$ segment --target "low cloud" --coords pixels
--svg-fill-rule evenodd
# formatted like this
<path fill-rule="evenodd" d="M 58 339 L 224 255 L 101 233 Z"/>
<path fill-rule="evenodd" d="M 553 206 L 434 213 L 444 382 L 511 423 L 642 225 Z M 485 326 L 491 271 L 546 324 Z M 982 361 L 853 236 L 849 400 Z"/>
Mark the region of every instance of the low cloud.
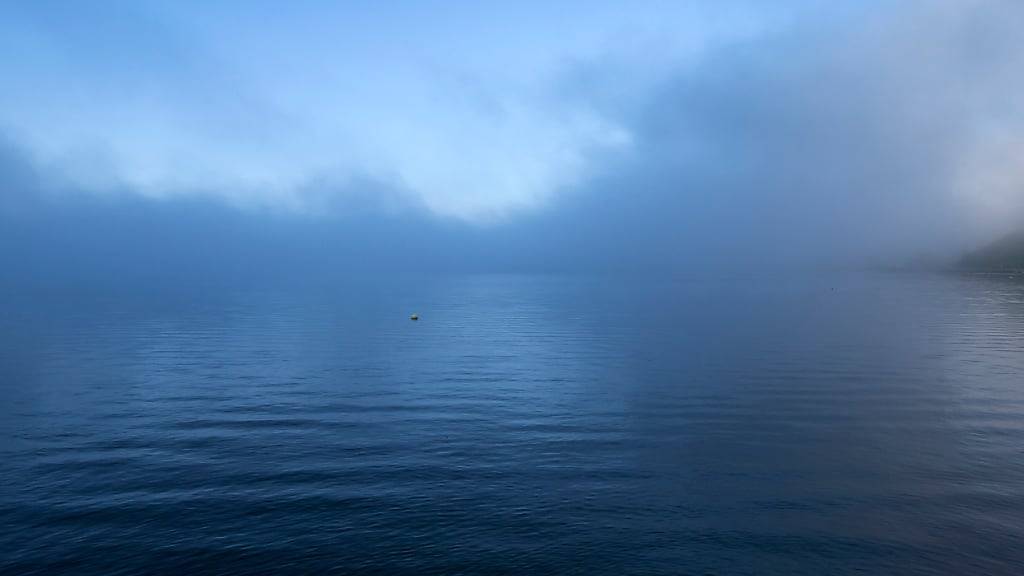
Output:
<path fill-rule="evenodd" d="M 379 15 L 363 15 L 367 28 L 392 32 L 349 40 L 353 52 L 300 65 L 296 62 L 324 41 L 317 26 L 298 51 L 255 50 L 249 67 L 239 65 L 239 55 L 216 45 L 201 53 L 211 31 L 193 30 L 195 42 L 177 28 L 144 19 L 152 46 L 176 50 L 162 72 L 144 71 L 141 85 L 111 71 L 106 93 L 96 86 L 105 75 L 89 69 L 85 84 L 68 94 L 45 91 L 47 76 L 14 69 L 29 81 L 4 97 L 11 144 L 0 158 L 7 219 L 36 195 L 35 213 L 74 220 L 80 236 L 107 234 L 89 223 L 106 215 L 127 223 L 138 217 L 164 231 L 146 244 L 184 267 L 160 238 L 207 236 L 210 245 L 255 267 L 263 255 L 304 254 L 298 261 L 399 269 L 532 270 L 656 270 L 890 264 L 923 255 L 947 257 L 1024 224 L 1024 176 L 1018 160 L 1024 150 L 1024 107 L 1017 102 L 1024 76 L 1024 6 L 1010 0 L 869 1 L 839 8 L 792 2 L 782 18 L 738 1 L 725 12 L 694 9 L 660 27 L 655 9 L 618 27 L 607 9 L 581 27 L 583 38 L 552 39 L 545 28 L 540 47 L 528 44 L 540 34 L 515 32 L 489 43 L 480 30 L 497 34 L 494 22 L 434 24 L 430 30 L 468 36 L 409 53 L 432 38 L 395 39 L 407 27 L 381 24 Z M 690 34 L 687 41 L 658 52 L 656 40 L 675 25 Z M 25 33 L 7 43 L 61 46 Z M 128 55 L 119 67 L 141 66 L 156 57 L 144 51 L 137 61 Z M 371 64 L 358 57 L 371 49 L 389 53 Z M 259 38 L 240 36 L 236 50 L 250 50 Z M 189 79 L 209 81 L 203 92 L 188 91 Z M 137 14 L 123 23 L 127 35 L 141 26 Z M 64 111 L 45 122 L 42 103 Z M 525 26 L 541 26 L 519 11 L 511 16 Z M 444 51 L 474 47 L 482 52 L 445 56 Z M 85 110 L 86 121 L 74 123 L 67 110 Z M 221 220 L 239 235 L 216 232 Z M 25 239 L 47 234 L 21 227 Z M 211 14 L 212 31 L 224 23 Z"/>

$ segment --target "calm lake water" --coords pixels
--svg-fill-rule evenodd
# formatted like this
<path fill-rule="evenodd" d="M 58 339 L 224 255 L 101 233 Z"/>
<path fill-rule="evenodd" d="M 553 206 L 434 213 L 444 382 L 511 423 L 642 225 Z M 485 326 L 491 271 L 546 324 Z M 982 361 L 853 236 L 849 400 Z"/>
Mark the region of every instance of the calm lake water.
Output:
<path fill-rule="evenodd" d="M 1024 280 L 1001 277 L 886 275 L 668 280 L 494 276 L 415 278 L 357 282 L 331 289 L 100 295 L 13 297 L 0 304 L 0 574 L 282 574 L 287 573 L 504 574 L 1020 574 L 1024 568 Z"/>

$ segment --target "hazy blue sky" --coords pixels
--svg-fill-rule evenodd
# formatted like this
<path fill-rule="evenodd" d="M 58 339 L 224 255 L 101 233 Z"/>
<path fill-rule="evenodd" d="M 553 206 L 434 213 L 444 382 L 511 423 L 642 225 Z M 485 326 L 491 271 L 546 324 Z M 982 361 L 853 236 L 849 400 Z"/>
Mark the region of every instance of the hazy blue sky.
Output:
<path fill-rule="evenodd" d="M 105 265 L 135 270 L 162 254 L 160 268 L 250 266 L 288 261 L 508 269 L 681 268 L 725 262 L 854 264 L 933 253 L 947 254 L 1024 224 L 1024 4 L 1016 0 L 956 0 L 568 2 L 148 2 L 3 2 L 0 6 L 0 219 L 9 271 L 49 265 L 91 267 L 105 249 Z"/>

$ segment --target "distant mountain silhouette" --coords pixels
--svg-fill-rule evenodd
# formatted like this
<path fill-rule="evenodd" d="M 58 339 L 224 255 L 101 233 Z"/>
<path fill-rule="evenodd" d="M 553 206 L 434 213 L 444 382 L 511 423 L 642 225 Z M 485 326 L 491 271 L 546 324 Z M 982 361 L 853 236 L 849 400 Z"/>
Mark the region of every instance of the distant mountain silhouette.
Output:
<path fill-rule="evenodd" d="M 960 267 L 964 269 L 982 271 L 1024 270 L 1024 231 L 1018 231 L 1002 238 L 980 249 L 965 255 L 959 262 Z"/>

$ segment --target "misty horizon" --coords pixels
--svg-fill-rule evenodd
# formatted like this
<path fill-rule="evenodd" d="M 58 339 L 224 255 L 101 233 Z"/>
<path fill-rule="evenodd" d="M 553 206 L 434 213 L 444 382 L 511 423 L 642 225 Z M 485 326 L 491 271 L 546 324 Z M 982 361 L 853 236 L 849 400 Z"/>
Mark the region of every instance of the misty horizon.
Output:
<path fill-rule="evenodd" d="M 1024 0 L 566 0 L 562 2 L 166 0 L 11 0 L 0 9 L 0 575 L 572 575 L 1020 575 L 1024 557 Z"/>
<path fill-rule="evenodd" d="M 0 70 L 10 81 L 0 100 L 0 218 L 8 275 L 37 273 L 49 265 L 102 269 L 103 257 L 123 259 L 122 275 L 151 266 L 143 251 L 164 259 L 165 271 L 223 267 L 291 267 L 308 260 L 302 275 L 324 270 L 581 271 L 669 272 L 888 267 L 923 260 L 945 262 L 1024 226 L 1024 195 L 1015 161 L 1024 120 L 1013 97 L 1022 66 L 1024 9 L 1006 0 L 960 2 L 874 2 L 826 8 L 796 1 L 771 10 L 749 2 L 638 5 L 626 18 L 611 8 L 573 6 L 548 18 L 524 6 L 502 13 L 466 9 L 447 18 L 423 6 L 397 6 L 390 12 L 355 6 L 294 11 L 273 29 L 274 48 L 256 41 L 261 6 L 229 21 L 230 5 L 194 10 L 158 2 L 54 10 L 45 3 L 6 6 Z M 551 27 L 571 24 L 578 35 L 558 36 Z M 355 35 L 341 34 L 350 21 L 367 24 Z"/>

